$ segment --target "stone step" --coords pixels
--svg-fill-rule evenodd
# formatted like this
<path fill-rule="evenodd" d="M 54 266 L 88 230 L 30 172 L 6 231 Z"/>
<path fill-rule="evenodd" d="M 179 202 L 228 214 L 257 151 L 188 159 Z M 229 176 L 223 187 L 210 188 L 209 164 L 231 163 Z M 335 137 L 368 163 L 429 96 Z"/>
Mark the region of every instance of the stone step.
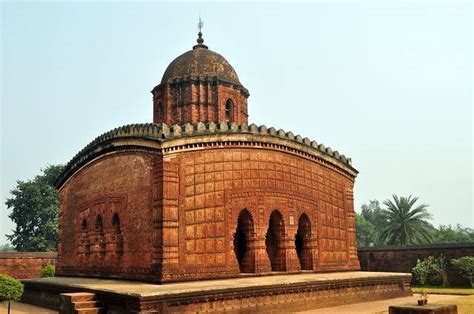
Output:
<path fill-rule="evenodd" d="M 73 302 L 75 309 L 92 308 L 102 307 L 102 302 L 100 301 L 80 301 L 78 302 Z"/>
<path fill-rule="evenodd" d="M 95 295 L 94 293 L 80 292 L 76 292 L 78 293 L 66 293 L 62 294 L 62 295 L 70 297 L 71 302 L 76 303 L 74 302 L 89 301 L 94 301 L 96 300 Z"/>
<path fill-rule="evenodd" d="M 88 308 L 76 309 L 74 313 L 79 314 L 101 314 L 106 313 L 106 312 L 105 308 L 101 307 L 98 307 L 94 308 Z"/>

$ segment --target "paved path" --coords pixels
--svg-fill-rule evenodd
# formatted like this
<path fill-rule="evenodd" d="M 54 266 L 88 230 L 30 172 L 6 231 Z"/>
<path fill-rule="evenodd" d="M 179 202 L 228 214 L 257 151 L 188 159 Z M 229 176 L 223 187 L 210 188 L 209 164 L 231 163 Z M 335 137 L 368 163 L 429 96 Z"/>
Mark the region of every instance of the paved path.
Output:
<path fill-rule="evenodd" d="M 34 313 L 35 314 L 55 314 L 59 312 L 27 304 L 16 302 L 12 302 L 11 305 L 11 314 L 30 314 Z M 7 313 L 8 305 L 6 304 L 0 304 L 0 313 L 2 314 Z"/>
<path fill-rule="evenodd" d="M 349 313 L 362 314 L 388 313 L 388 306 L 393 305 L 408 303 L 412 302 L 412 303 L 416 304 L 418 297 L 416 294 L 414 296 L 384 300 L 369 302 L 359 303 L 347 305 L 325 308 L 316 309 L 303 311 L 296 313 L 306 314 L 310 313 L 319 314 L 345 314 Z M 465 296 L 447 295 L 429 295 L 428 302 L 442 303 L 442 301 L 447 299 L 452 300 L 458 298 L 465 298 Z"/>

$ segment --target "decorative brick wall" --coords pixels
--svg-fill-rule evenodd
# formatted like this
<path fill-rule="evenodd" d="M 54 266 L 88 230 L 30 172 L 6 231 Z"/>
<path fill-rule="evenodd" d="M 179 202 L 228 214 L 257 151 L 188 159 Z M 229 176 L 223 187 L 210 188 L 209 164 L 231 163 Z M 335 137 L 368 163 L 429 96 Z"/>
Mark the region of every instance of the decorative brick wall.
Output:
<path fill-rule="evenodd" d="M 20 279 L 38 278 L 40 275 L 40 270 L 48 264 L 55 264 L 57 253 L 55 252 L 0 252 L 0 274 L 6 274 L 15 278 Z"/>
<path fill-rule="evenodd" d="M 108 155 L 82 169 L 74 177 L 60 192 L 61 203 L 60 218 L 60 224 L 57 275 L 85 275 L 113 277 L 125 273 L 134 278 L 145 278 L 156 273 L 151 267 L 153 260 L 153 238 L 154 234 L 152 185 L 154 180 L 153 171 L 155 160 L 161 158 L 154 154 L 134 150 L 117 154 Z"/>
<path fill-rule="evenodd" d="M 247 102 L 248 92 L 242 86 L 221 82 L 215 79 L 207 78 L 195 78 L 190 79 L 161 84 L 153 90 L 154 123 L 159 123 L 178 124 L 202 122 L 206 123 L 211 121 L 216 123 L 226 121 L 226 103 L 230 100 L 232 104 L 231 111 L 228 122 L 234 122 L 238 124 L 247 123 L 248 119 L 247 106 Z"/>
<path fill-rule="evenodd" d="M 403 246 L 392 246 L 377 248 L 359 248 L 358 253 L 362 271 L 369 271 L 394 272 L 400 272 L 409 273 L 416 264 L 417 259 L 423 259 L 429 256 L 437 256 L 444 255 L 448 263 L 453 258 L 458 258 L 464 256 L 474 256 L 474 243 L 461 243 L 459 244 L 441 244 L 425 245 Z M 449 263 L 448 271 L 449 281 L 452 286 L 469 286 L 468 280 L 459 276 L 458 272 Z M 416 283 L 414 276 L 412 279 L 413 283 Z"/>
<path fill-rule="evenodd" d="M 326 271 L 359 270 L 355 238 L 353 202 L 353 186 L 357 171 L 351 167 L 349 159 L 333 150 L 306 138 L 263 126 L 229 123 L 198 123 L 172 126 L 151 124 L 129 126 L 118 128 L 99 137 L 78 154 L 68 165 L 59 182 L 61 202 L 60 221 L 60 239 L 57 271 L 59 275 L 113 277 L 154 281 L 175 281 L 232 277 L 239 276 L 241 272 L 259 274 L 275 271 L 298 272 L 302 270 Z M 120 221 L 119 229 L 114 221 Z"/>
<path fill-rule="evenodd" d="M 257 272 L 271 272 L 272 268 L 268 257 L 266 240 L 270 217 L 275 210 L 281 218 L 280 244 L 278 248 L 282 265 L 277 266 L 282 271 L 301 271 L 295 247 L 295 237 L 298 227 L 299 218 L 304 214 L 309 218 L 311 233 L 308 237 L 308 244 L 312 262 L 310 269 L 321 271 L 358 269 L 358 265 L 354 242 L 352 207 L 352 180 L 317 164 L 299 157 L 269 149 L 247 148 L 235 148 L 231 149 L 215 149 L 177 154 L 165 160 L 165 166 L 175 169 L 176 185 L 172 190 L 178 193 L 174 196 L 180 200 L 178 207 L 164 208 L 165 213 L 177 212 L 173 216 L 179 228 L 169 229 L 170 237 L 177 240 L 174 244 L 178 253 L 169 269 L 163 267 L 164 276 L 175 280 L 213 277 L 239 273 L 238 263 L 234 247 L 234 238 L 238 219 L 244 209 L 249 214 L 253 227 L 247 236 L 252 239 L 247 253 L 254 262 Z"/>

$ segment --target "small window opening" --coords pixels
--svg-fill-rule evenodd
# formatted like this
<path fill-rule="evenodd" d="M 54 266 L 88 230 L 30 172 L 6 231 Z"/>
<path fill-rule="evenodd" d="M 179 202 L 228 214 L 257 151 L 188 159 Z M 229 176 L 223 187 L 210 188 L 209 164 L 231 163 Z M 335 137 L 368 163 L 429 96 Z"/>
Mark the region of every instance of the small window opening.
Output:
<path fill-rule="evenodd" d="M 225 121 L 228 122 L 233 122 L 233 110 L 234 108 L 233 103 L 231 99 L 229 99 L 226 101 L 225 108 Z"/>

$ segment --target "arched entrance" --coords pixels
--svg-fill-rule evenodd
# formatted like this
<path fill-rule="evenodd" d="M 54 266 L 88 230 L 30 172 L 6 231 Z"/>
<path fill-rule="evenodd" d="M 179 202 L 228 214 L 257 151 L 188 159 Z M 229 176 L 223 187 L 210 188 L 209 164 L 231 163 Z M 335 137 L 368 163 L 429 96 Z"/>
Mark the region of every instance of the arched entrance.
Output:
<path fill-rule="evenodd" d="M 250 242 L 253 235 L 254 230 L 253 221 L 251 216 L 247 209 L 243 209 L 240 213 L 238 218 L 236 231 L 234 235 L 234 251 L 240 268 L 240 272 L 245 273 L 251 273 L 255 272 L 255 266 L 253 261 L 251 257 L 250 246 Z"/>
<path fill-rule="evenodd" d="M 269 225 L 267 232 L 265 241 L 267 253 L 270 260 L 272 271 L 285 271 L 285 258 L 283 253 L 282 246 L 285 230 L 284 229 L 284 223 L 283 218 L 280 212 L 275 210 L 270 214 Z"/>
<path fill-rule="evenodd" d="M 295 246 L 300 264 L 302 270 L 312 270 L 313 268 L 312 261 L 312 257 L 310 248 L 311 226 L 309 218 L 306 214 L 302 214 L 299 219 L 297 232 L 295 236 Z"/>

